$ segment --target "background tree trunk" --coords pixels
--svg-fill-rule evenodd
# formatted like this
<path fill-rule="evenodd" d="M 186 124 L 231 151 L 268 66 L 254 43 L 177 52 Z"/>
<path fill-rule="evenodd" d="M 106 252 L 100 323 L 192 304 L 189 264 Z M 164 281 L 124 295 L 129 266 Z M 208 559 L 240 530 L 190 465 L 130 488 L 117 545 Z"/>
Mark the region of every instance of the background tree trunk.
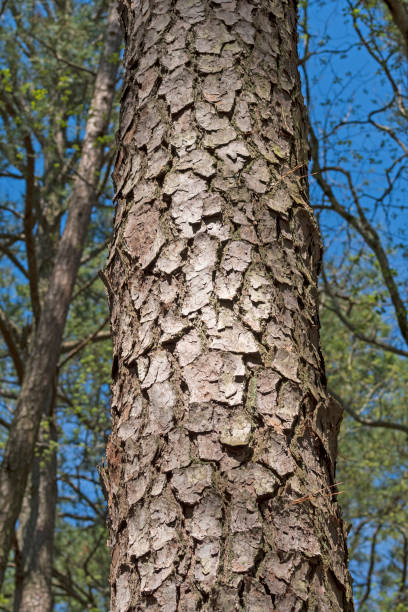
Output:
<path fill-rule="evenodd" d="M 308 200 L 306 121 L 297 68 L 296 1 L 273 0 L 220 2 L 148 0 L 120 4 L 126 39 L 126 80 L 123 94 L 115 179 L 118 205 L 106 279 L 110 301 L 114 348 L 113 373 L 113 430 L 107 449 L 112 561 L 112 610 L 244 610 L 346 610 L 353 609 L 345 539 L 334 479 L 337 434 L 342 410 L 328 397 L 319 341 L 317 277 L 321 254 L 319 233 Z"/>
<path fill-rule="evenodd" d="M 14 598 L 14 612 L 52 612 L 53 608 L 52 578 L 53 562 L 53 548 L 57 494 L 57 458 L 56 453 L 57 431 L 55 423 L 55 389 L 53 395 L 50 399 L 50 408 L 44 416 L 45 421 L 41 428 L 37 449 L 33 459 L 32 469 L 19 519 L 19 525 L 16 536 L 21 568 L 16 573 L 17 577 Z"/>
<path fill-rule="evenodd" d="M 14 532 L 14 526 L 19 515 L 28 477 L 30 471 L 41 420 L 50 395 L 61 347 L 62 336 L 91 216 L 101 169 L 104 163 L 103 148 L 99 146 L 98 138 L 104 135 L 108 123 L 114 97 L 115 83 L 118 68 L 117 55 L 120 49 L 121 37 L 115 8 L 112 4 L 109 14 L 103 49 L 97 75 L 76 178 L 68 205 L 68 213 L 63 233 L 59 244 L 51 278 L 28 358 L 12 424 L 9 429 L 9 434 L 0 472 L 0 587 L 2 583 Z"/>
<path fill-rule="evenodd" d="M 57 446 L 56 401 L 57 380 L 53 379 L 49 398 L 44 409 L 37 442 L 16 531 L 15 544 L 15 560 L 16 564 L 14 600 L 13 604 L 14 612 L 52 612 L 54 603 L 52 588 L 52 577 L 57 494 Z M 60 231 L 60 212 L 51 199 L 41 202 L 41 209 L 46 228 L 40 223 L 37 238 L 36 261 L 38 284 L 35 290 L 38 296 L 37 318 L 44 303 L 56 255 Z M 28 340 L 25 353 L 26 359 L 35 336 L 35 327 L 33 327 L 30 340 Z"/>

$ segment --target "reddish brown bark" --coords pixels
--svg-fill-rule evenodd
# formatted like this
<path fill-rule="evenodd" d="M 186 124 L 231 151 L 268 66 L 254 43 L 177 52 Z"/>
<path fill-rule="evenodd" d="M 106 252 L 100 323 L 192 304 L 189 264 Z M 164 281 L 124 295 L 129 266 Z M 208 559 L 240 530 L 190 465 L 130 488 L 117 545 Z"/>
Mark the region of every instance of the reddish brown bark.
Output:
<path fill-rule="evenodd" d="M 308 200 L 306 122 L 297 69 L 295 0 L 233 0 L 229 2 L 193 0 L 138 0 L 120 3 L 126 39 L 126 68 L 115 175 L 117 206 L 114 237 L 107 266 L 114 348 L 112 413 L 114 427 L 107 450 L 112 562 L 112 611 L 277 610 L 353 610 L 345 538 L 334 486 L 336 439 L 342 411 L 327 396 L 319 339 L 317 276 L 321 254 L 319 234 Z"/>

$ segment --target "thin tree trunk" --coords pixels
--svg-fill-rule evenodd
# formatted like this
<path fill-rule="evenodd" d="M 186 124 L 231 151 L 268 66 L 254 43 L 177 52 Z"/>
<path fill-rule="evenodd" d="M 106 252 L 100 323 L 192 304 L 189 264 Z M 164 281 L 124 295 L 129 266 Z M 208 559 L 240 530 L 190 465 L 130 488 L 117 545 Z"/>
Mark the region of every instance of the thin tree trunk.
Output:
<path fill-rule="evenodd" d="M 14 612 L 52 612 L 53 607 L 52 579 L 55 520 L 57 497 L 57 457 L 56 453 L 57 431 L 55 420 L 55 391 L 50 401 L 50 409 L 44 415 L 47 425 L 42 426 L 29 480 L 24 499 L 22 510 L 19 517 L 19 526 L 17 532 L 17 544 L 19 548 L 20 568 L 14 596 Z"/>
<path fill-rule="evenodd" d="M 51 612 L 53 608 L 52 577 L 54 545 L 55 521 L 57 498 L 57 455 L 56 451 L 57 433 L 55 408 L 57 382 L 54 378 L 51 395 L 43 412 L 42 422 L 22 505 L 18 520 L 15 541 L 16 552 L 15 557 L 16 569 L 15 573 L 14 612 Z M 43 218 L 38 229 L 35 269 L 38 280 L 34 293 L 38 294 L 37 320 L 46 296 L 58 245 L 60 220 L 56 202 L 52 198 L 40 202 L 41 212 Z M 27 343 L 26 354 L 31 343 L 32 340 Z M 34 326 L 31 334 L 35 334 Z"/>
<path fill-rule="evenodd" d="M 126 40 L 126 79 L 122 99 L 118 154 L 114 176 L 118 203 L 114 236 L 106 271 L 114 345 L 112 403 L 113 429 L 107 449 L 111 555 L 112 611 L 279 610 L 353 611 L 345 537 L 334 481 L 336 441 L 342 409 L 328 397 L 319 340 L 317 277 L 321 254 L 319 232 L 308 202 L 306 121 L 297 69 L 296 0 L 232 0 L 226 3 L 195 0 L 122 1 L 120 6 Z"/>
<path fill-rule="evenodd" d="M 63 332 L 96 194 L 98 174 L 103 164 L 103 150 L 97 139 L 104 134 L 108 125 L 113 99 L 118 66 L 117 59 L 121 38 L 115 9 L 112 5 L 109 13 L 104 45 L 96 79 L 93 97 L 86 128 L 81 158 L 68 207 L 68 214 L 62 237 L 58 246 L 56 259 L 32 347 L 28 358 L 23 381 L 4 454 L 0 476 L 0 587 L 3 580 L 13 536 L 14 526 L 19 514 L 31 465 L 43 410 L 49 396 L 60 350 Z"/>

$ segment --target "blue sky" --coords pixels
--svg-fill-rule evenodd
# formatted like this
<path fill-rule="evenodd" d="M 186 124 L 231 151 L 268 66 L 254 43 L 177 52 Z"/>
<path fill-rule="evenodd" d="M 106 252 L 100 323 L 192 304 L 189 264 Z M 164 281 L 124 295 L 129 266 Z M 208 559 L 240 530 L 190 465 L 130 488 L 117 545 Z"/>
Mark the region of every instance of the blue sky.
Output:
<path fill-rule="evenodd" d="M 312 37 L 310 42 L 311 50 L 318 52 L 308 60 L 307 68 L 310 82 L 310 104 L 308 110 L 326 156 L 325 165 L 342 166 L 349 170 L 367 216 L 379 232 L 385 244 L 390 250 L 389 256 L 401 284 L 405 283 L 405 288 L 401 287 L 402 298 L 407 298 L 407 247 L 406 232 L 408 203 L 407 194 L 408 172 L 406 159 L 397 164 L 390 174 L 391 178 L 399 175 L 392 193 L 381 202 L 375 201 L 386 187 L 386 171 L 402 153 L 399 147 L 389 138 L 372 126 L 364 124 L 369 113 L 385 105 L 393 97 L 393 92 L 381 68 L 360 43 L 350 16 L 350 2 L 346 0 L 328 1 L 311 0 L 309 11 L 309 32 Z M 327 256 L 335 266 L 344 258 L 357 252 L 362 242 L 348 240 L 346 223 L 334 213 L 322 212 L 320 219 Z M 342 205 L 354 211 L 349 191 L 344 185 L 344 180 L 340 174 L 332 173 L 327 177 Z M 392 308 L 385 303 L 383 318 L 390 324 L 394 343 L 406 349 L 396 325 Z M 382 568 L 389 562 L 393 541 L 385 538 L 378 547 L 377 552 L 381 557 Z M 399 57 L 394 55 L 394 72 L 400 80 L 401 90 L 407 92 L 408 73 L 405 65 L 399 69 L 398 65 Z M 352 560 L 350 568 L 356 583 L 364 581 L 367 565 Z M 311 204 L 315 205 L 321 202 L 321 192 L 311 176 Z M 367 553 L 373 527 L 369 524 L 362 534 L 363 549 Z M 381 124 L 395 123 L 395 117 L 390 117 L 387 111 L 374 116 Z M 408 146 L 408 133 L 401 128 L 398 135 Z M 367 28 L 362 22 L 360 26 L 363 35 L 367 35 Z M 323 134 L 331 131 L 330 136 L 324 141 Z M 304 48 L 304 42 L 300 40 L 300 54 Z M 340 122 L 344 124 L 340 129 L 333 131 Z M 372 590 L 374 596 L 379 590 L 375 585 Z M 381 46 L 380 31 L 376 43 Z"/>
<path fill-rule="evenodd" d="M 403 152 L 390 137 L 372 126 L 364 123 L 370 113 L 385 105 L 392 99 L 393 91 L 380 66 L 360 43 L 352 23 L 349 0 L 326 1 L 312 0 L 309 10 L 309 31 L 311 35 L 310 47 L 316 53 L 307 62 L 311 95 L 308 110 L 325 155 L 324 165 L 341 166 L 350 172 L 362 205 L 369 220 L 380 233 L 384 246 L 390 249 L 390 261 L 397 274 L 398 281 L 406 285 L 401 294 L 406 298 L 408 277 L 406 232 L 408 203 L 407 193 L 408 181 L 408 171 L 406 160 L 397 161 Z M 323 211 L 320 217 L 327 255 L 335 262 L 340 259 L 349 244 L 345 230 L 347 224 L 335 214 Z M 345 178 L 339 173 L 331 172 L 327 177 L 342 205 L 354 212 L 349 189 L 345 187 Z M 408 72 L 405 65 L 398 66 L 401 57 L 395 54 L 393 75 L 397 75 L 402 91 L 407 91 Z M 385 125 L 396 125 L 395 118 L 387 111 L 373 115 L 374 120 Z M 397 331 L 392 311 L 385 304 L 385 318 L 395 331 L 394 341 L 399 344 L 401 340 Z M 316 206 L 321 202 L 321 192 L 311 176 L 311 203 Z M 378 201 L 387 185 L 386 171 L 395 163 L 388 176 L 396 183 L 390 194 Z M 397 134 L 408 147 L 408 135 L 402 127 Z M 368 30 L 364 22 L 359 23 L 362 34 L 366 35 Z M 356 253 L 360 244 L 355 240 L 352 246 Z M 304 44 L 301 39 L 300 46 L 301 55 Z M 378 36 L 377 44 L 381 46 L 381 40 Z"/>

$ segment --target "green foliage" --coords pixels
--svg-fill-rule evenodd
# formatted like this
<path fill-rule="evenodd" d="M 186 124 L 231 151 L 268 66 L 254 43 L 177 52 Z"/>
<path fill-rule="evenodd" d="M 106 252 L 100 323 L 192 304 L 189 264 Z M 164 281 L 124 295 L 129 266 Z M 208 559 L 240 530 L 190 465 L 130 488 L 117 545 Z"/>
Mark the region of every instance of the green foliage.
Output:
<path fill-rule="evenodd" d="M 86 609 L 96 612 L 106 612 L 109 608 L 109 551 L 106 545 L 106 528 L 101 521 L 97 524 L 91 523 L 80 528 L 71 524 L 66 520 L 60 520 L 57 525 L 55 547 L 57 559 L 56 564 L 55 592 L 56 603 L 62 609 L 66 608 L 70 612 L 82 612 Z M 67 587 L 75 592 L 77 597 L 67 600 Z"/>
<path fill-rule="evenodd" d="M 337 480 L 343 483 L 342 506 L 346 520 L 351 524 L 349 545 L 356 601 L 362 600 L 367 587 L 367 574 L 371 553 L 375 559 L 370 597 L 360 609 L 366 612 L 402 609 L 408 604 L 398 602 L 398 590 L 400 586 L 408 513 L 406 501 L 408 493 L 408 465 L 407 432 L 361 425 L 346 411 L 340 435 Z M 408 415 L 406 409 L 408 398 L 408 372 L 405 358 L 370 346 L 359 340 L 341 322 L 331 308 L 331 299 L 325 296 L 321 312 L 322 340 L 330 388 L 364 420 L 403 424 L 408 428 Z M 392 329 L 381 318 L 381 296 L 376 287 L 376 281 L 380 284 L 378 272 L 365 265 L 360 257 L 355 277 L 347 267 L 344 272 L 348 288 L 355 297 L 344 300 L 340 307 L 344 313 L 348 309 L 348 319 L 361 333 L 369 335 L 376 328 L 378 337 L 389 341 Z M 352 291 L 353 285 L 360 286 L 362 276 L 366 280 L 365 293 Z M 372 553 L 373 535 L 378 528 L 374 553 Z"/>
<path fill-rule="evenodd" d="M 326 249 L 321 287 L 322 342 L 327 366 L 329 386 L 347 408 L 341 432 L 337 480 L 342 481 L 344 513 L 350 525 L 349 544 L 356 605 L 363 612 L 382 612 L 408 609 L 407 565 L 408 561 L 406 500 L 408 415 L 406 410 L 408 386 L 407 355 L 408 336 L 406 328 L 407 238 L 405 218 L 407 205 L 408 132 L 407 59 L 401 34 L 386 3 L 381 0 L 353 0 L 334 3 L 327 0 L 306 0 L 300 3 L 300 31 L 304 34 L 300 47 L 306 95 L 314 138 L 311 142 L 312 169 L 311 200 L 318 216 Z"/>

